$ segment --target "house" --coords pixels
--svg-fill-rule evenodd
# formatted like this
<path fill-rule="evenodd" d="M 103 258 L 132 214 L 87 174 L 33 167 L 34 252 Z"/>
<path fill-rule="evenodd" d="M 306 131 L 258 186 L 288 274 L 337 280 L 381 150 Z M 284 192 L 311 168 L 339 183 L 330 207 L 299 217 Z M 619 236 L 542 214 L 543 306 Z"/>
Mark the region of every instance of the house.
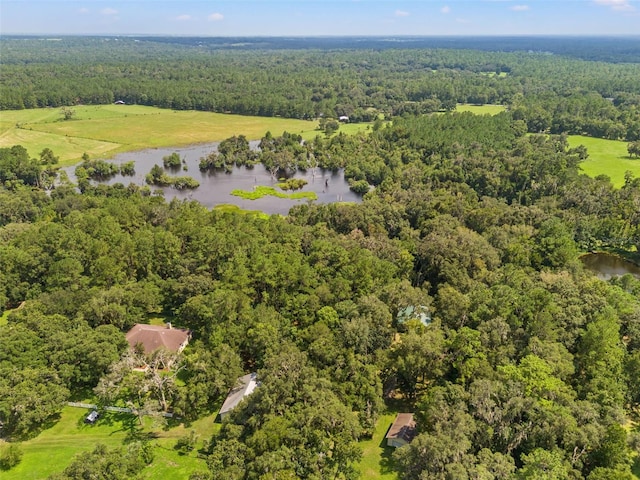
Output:
<path fill-rule="evenodd" d="M 189 330 L 175 328 L 174 329 L 170 323 L 160 326 L 144 324 L 135 324 L 126 335 L 126 339 L 133 350 L 137 345 L 141 345 L 145 353 L 148 354 L 160 348 L 163 348 L 171 352 L 181 352 L 186 346 L 190 340 L 191 334 Z"/>
<path fill-rule="evenodd" d="M 125 102 L 121 100 L 118 100 L 113 103 L 116 105 L 124 105 L 125 103 Z"/>
<path fill-rule="evenodd" d="M 341 115 L 343 116 L 339 116 L 339 121 L 342 122 L 347 122 L 349 121 L 349 117 L 345 115 Z"/>
<path fill-rule="evenodd" d="M 411 320 L 416 320 L 420 322 L 424 327 L 429 326 L 432 320 L 430 314 L 429 307 L 422 305 L 415 306 L 411 305 L 406 307 L 399 310 L 396 319 L 398 325 L 403 325 L 407 322 Z"/>
<path fill-rule="evenodd" d="M 413 417 L 413 413 L 399 413 L 386 435 L 387 445 L 393 447 L 401 447 L 411 442 L 416 434 L 416 424 Z"/>
<path fill-rule="evenodd" d="M 236 382 L 236 385 L 228 394 L 219 412 L 220 422 L 246 397 L 252 393 L 259 385 L 256 373 L 251 373 L 239 378 Z"/>

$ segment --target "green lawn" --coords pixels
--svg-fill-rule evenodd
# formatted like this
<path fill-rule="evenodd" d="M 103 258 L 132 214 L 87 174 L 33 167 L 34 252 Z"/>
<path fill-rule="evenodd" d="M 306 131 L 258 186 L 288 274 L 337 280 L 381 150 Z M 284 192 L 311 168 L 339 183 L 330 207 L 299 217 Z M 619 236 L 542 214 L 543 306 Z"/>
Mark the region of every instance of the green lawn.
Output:
<path fill-rule="evenodd" d="M 363 455 L 361 460 L 357 466 L 362 479 L 376 479 L 397 480 L 398 474 L 393 470 L 392 455 L 395 448 L 386 446 L 385 436 L 389 428 L 395 419 L 397 412 L 389 412 L 380 416 L 377 422 L 376 428 L 372 439 L 359 442 Z"/>
<path fill-rule="evenodd" d="M 24 454 L 21 463 L 9 471 L 2 473 L 2 480 L 38 480 L 47 478 L 51 474 L 64 470 L 77 453 L 93 449 L 97 443 L 102 443 L 111 448 L 123 445 L 138 427 L 137 417 L 127 414 L 105 412 L 95 425 L 87 425 L 83 422 L 88 410 L 81 408 L 65 407 L 58 421 L 54 425 L 40 433 L 36 438 L 20 443 Z M 213 415 L 197 421 L 187 427 L 180 425 L 166 430 L 150 424 L 140 433 L 152 435 L 155 447 L 155 457 L 152 463 L 144 472 L 144 477 L 150 479 L 186 479 L 193 471 L 206 470 L 206 463 L 198 457 L 195 451 L 186 456 L 181 456 L 173 448 L 177 439 L 194 429 L 199 436 L 196 448 L 201 448 L 203 440 L 209 440 L 214 432 L 219 428 L 219 424 L 213 424 Z"/>
<path fill-rule="evenodd" d="M 640 159 L 630 159 L 627 150 L 628 142 L 602 139 L 576 135 L 568 136 L 569 147 L 575 147 L 579 145 L 584 145 L 587 149 L 589 155 L 588 159 L 581 164 L 581 169 L 589 176 L 594 177 L 601 175 L 608 175 L 615 187 L 621 187 L 624 183 L 624 176 L 626 171 L 631 171 L 636 178 L 640 177 Z"/>

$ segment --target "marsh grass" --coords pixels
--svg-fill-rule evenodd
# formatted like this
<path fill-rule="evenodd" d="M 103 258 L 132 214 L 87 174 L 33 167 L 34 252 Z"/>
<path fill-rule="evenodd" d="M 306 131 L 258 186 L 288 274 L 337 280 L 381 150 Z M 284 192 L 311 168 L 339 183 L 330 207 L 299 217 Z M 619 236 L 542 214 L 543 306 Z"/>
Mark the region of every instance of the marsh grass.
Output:
<path fill-rule="evenodd" d="M 254 200 L 267 196 L 273 196 L 278 198 L 295 199 L 307 199 L 316 200 L 318 195 L 314 192 L 296 192 L 288 194 L 278 191 L 273 187 L 263 186 L 257 186 L 254 190 L 250 191 L 236 189 L 231 191 L 231 195 L 237 196 L 245 199 Z"/>

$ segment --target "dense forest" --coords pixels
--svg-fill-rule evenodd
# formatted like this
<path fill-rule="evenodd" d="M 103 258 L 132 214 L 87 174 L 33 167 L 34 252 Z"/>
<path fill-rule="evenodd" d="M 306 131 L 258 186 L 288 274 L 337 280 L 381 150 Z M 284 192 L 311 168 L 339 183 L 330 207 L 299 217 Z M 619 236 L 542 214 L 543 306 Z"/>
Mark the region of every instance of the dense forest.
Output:
<path fill-rule="evenodd" d="M 298 205 L 285 216 L 266 216 L 209 210 L 192 201 L 170 201 L 140 186 L 54 183 L 56 156 L 50 149 L 32 159 L 20 145 L 0 150 L 0 312 L 11 310 L 0 330 L 0 434 L 14 442 L 30 438 L 52 423 L 67 399 L 87 394 L 103 405 L 118 403 L 152 415 L 170 411 L 187 421 L 215 412 L 239 375 L 257 371 L 261 386 L 235 409 L 203 449 L 208 468 L 191 479 L 357 478 L 358 441 L 370 436 L 385 406 L 396 401 L 416 415 L 418 433 L 411 443 L 395 451 L 391 465 L 403 479 L 630 479 L 640 446 L 636 424 L 640 405 L 640 280 L 629 275 L 603 282 L 584 268 L 578 256 L 585 251 L 610 250 L 637 260 L 640 247 L 640 179 L 629 174 L 623 187 L 615 190 L 607 177 L 589 178 L 578 170 L 588 151 L 567 146 L 566 133 L 605 122 L 621 126 L 615 137 L 631 139 L 640 119 L 640 77 L 637 64 L 618 64 L 536 54 L 432 50 L 296 51 L 213 51 L 127 39 L 108 61 L 103 40 L 55 42 L 56 59 L 23 46 L 34 39 L 3 39 L 2 108 L 123 100 L 142 103 L 141 83 L 151 104 L 189 97 L 183 108 L 274 108 L 261 114 L 309 115 L 363 112 L 372 107 L 394 117 L 391 123 L 378 122 L 366 134 L 322 136 L 303 144 L 296 135 L 264 136 L 259 156 L 249 151 L 244 137 L 227 139 L 219 153 L 203 161 L 202 169 L 261 159 L 275 168 L 343 168 L 349 181 L 368 190 L 361 204 Z M 136 443 L 123 450 L 96 449 L 82 454 L 52 479 L 135 478 L 151 460 L 148 444 Z M 146 358 L 128 348 L 124 332 L 158 315 L 194 333 L 189 347 L 170 358 L 162 352 Z M 486 92 L 481 100 L 508 103 L 510 110 L 494 116 L 457 113 L 426 115 L 399 106 L 464 100 Z M 197 97 L 215 99 L 209 106 L 194 103 Z M 406 318 L 407 306 L 426 315 Z M 149 367 L 142 375 L 133 368 L 143 363 Z M 141 47 L 140 57 L 124 58 Z"/>

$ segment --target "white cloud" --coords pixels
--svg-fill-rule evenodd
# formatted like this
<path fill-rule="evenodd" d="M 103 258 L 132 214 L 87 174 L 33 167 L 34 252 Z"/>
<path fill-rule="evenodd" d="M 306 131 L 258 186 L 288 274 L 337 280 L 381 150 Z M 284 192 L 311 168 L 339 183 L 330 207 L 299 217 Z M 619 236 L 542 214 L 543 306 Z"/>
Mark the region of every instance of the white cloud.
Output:
<path fill-rule="evenodd" d="M 107 16 L 111 15 L 115 15 L 119 12 L 118 11 L 112 8 L 105 8 L 100 11 L 100 13 L 103 15 L 107 15 Z"/>
<path fill-rule="evenodd" d="M 443 14 L 447 14 L 451 12 L 451 8 L 448 6 L 443 6 L 440 10 L 441 13 Z"/>
<path fill-rule="evenodd" d="M 631 5 L 629 0 L 593 0 L 597 4 L 603 6 L 611 7 L 614 11 L 633 11 L 634 7 Z"/>
<path fill-rule="evenodd" d="M 191 16 L 187 14 L 183 14 L 176 17 L 176 20 L 181 21 L 187 21 L 191 19 Z"/>
<path fill-rule="evenodd" d="M 224 18 L 223 14 L 217 12 L 209 15 L 208 18 L 209 21 L 220 21 L 224 19 Z"/>
<path fill-rule="evenodd" d="M 409 12 L 400 10 L 396 10 L 395 12 L 395 16 L 400 17 L 404 17 L 409 16 Z"/>
<path fill-rule="evenodd" d="M 78 10 L 78 12 L 82 14 L 86 14 L 89 13 L 89 9 L 83 7 Z"/>
<path fill-rule="evenodd" d="M 510 10 L 518 12 L 527 11 L 528 11 L 530 7 L 527 5 L 515 5 L 511 7 L 510 6 Z"/>

